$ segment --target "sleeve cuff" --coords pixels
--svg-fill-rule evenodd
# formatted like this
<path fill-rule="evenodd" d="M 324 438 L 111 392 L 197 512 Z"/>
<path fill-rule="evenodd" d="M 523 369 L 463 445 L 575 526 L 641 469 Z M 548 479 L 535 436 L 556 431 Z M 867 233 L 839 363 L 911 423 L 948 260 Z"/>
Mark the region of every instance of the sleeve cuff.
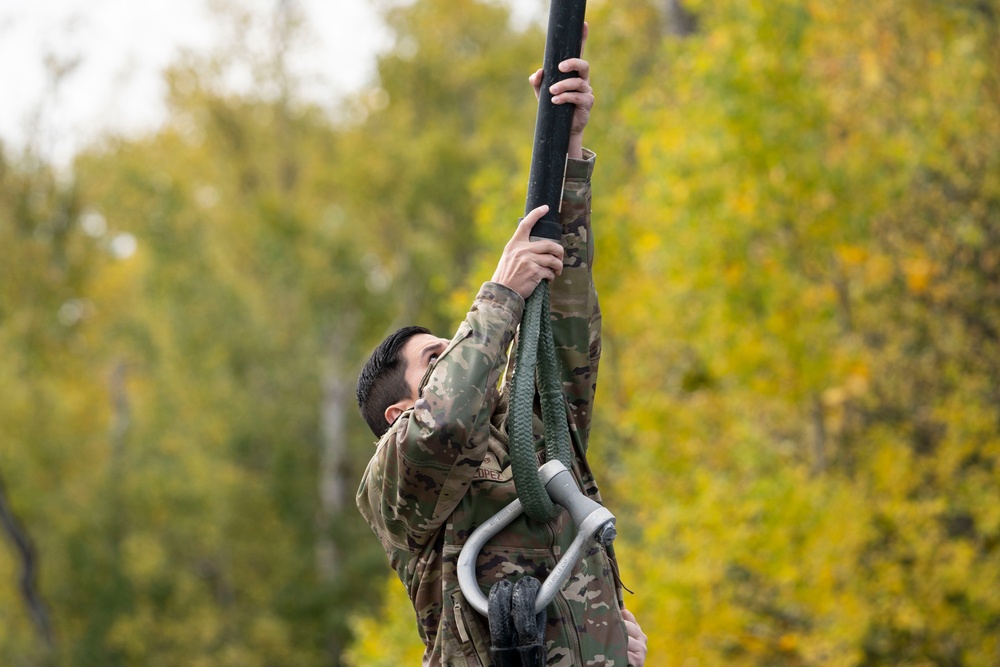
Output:
<path fill-rule="evenodd" d="M 583 148 L 583 158 L 572 158 L 568 159 L 566 170 L 566 180 L 589 180 L 593 172 L 596 156 L 594 152 L 588 149 Z"/>
<path fill-rule="evenodd" d="M 523 298 L 516 292 L 508 287 L 501 284 L 490 281 L 483 284 L 476 297 L 476 301 L 490 303 L 509 311 L 513 316 L 515 322 L 519 322 L 523 314 L 525 302 Z"/>

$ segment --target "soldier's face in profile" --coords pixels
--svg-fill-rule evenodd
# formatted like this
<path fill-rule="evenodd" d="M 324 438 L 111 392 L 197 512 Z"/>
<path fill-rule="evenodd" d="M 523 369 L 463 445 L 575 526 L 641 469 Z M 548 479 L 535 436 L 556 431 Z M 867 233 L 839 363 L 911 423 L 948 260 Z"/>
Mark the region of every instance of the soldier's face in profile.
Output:
<path fill-rule="evenodd" d="M 406 362 L 406 370 L 404 376 L 407 386 L 410 391 L 410 401 L 407 407 L 411 407 L 418 397 L 418 390 L 419 384 L 430 366 L 437 359 L 450 343 L 448 339 L 441 338 L 428 334 L 415 334 L 407 341 L 402 350 L 402 354 Z"/>

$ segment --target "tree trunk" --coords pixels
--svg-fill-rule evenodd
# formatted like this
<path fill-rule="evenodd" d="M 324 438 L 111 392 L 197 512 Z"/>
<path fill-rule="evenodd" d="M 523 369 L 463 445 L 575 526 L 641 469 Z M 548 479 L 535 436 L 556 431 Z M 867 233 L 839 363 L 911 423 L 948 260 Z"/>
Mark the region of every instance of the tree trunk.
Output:
<path fill-rule="evenodd" d="M 827 432 L 825 422 L 824 407 L 820 396 L 814 396 L 812 403 L 812 423 L 813 421 L 812 455 L 811 474 L 816 475 L 824 473 L 827 467 Z"/>
<path fill-rule="evenodd" d="M 29 537 L 15 517 L 7 499 L 6 487 L 0 476 L 0 525 L 10 540 L 21 563 L 21 572 L 19 580 L 19 589 L 39 636 L 49 650 L 55 645 L 48 612 L 37 589 L 37 559 L 34 547 Z"/>
<path fill-rule="evenodd" d="M 697 30 L 697 18 L 682 6 L 681 0 L 665 0 L 665 12 L 668 34 L 677 37 L 685 37 L 694 34 Z"/>
<path fill-rule="evenodd" d="M 318 490 L 320 502 L 317 523 L 316 564 L 321 580 L 332 581 L 338 573 L 338 556 L 333 534 L 336 517 L 344 510 L 346 482 L 343 471 L 348 449 L 347 413 L 353 406 L 353 378 L 348 376 L 346 358 L 355 329 L 356 321 L 342 321 L 339 330 L 330 334 L 323 364 L 322 389 L 320 412 L 321 448 L 319 462 Z"/>

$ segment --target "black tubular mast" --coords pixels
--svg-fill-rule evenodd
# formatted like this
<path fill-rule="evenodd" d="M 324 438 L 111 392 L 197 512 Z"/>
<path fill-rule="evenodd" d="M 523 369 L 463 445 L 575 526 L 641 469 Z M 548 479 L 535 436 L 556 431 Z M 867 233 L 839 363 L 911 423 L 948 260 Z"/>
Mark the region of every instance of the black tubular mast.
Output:
<path fill-rule="evenodd" d="M 553 105 L 548 88 L 558 81 L 578 76 L 577 72 L 560 72 L 557 65 L 564 60 L 580 56 L 586 4 L 586 0 L 551 0 L 543 65 L 543 77 L 537 113 L 525 214 L 542 204 L 548 204 L 549 212 L 535 224 L 532 235 L 559 241 L 562 235 L 559 215 L 572 118 L 575 107 L 571 104 Z"/>

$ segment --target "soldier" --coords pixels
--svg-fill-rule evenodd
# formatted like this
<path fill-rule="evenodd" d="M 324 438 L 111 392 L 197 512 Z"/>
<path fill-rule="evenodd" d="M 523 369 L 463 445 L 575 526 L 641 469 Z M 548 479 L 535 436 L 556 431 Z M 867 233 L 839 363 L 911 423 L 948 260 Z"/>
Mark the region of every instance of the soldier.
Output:
<path fill-rule="evenodd" d="M 528 213 L 503 250 L 492 280 L 482 286 L 466 318 L 450 341 L 420 327 L 404 327 L 386 338 L 373 353 L 360 374 L 357 393 L 360 410 L 379 441 L 357 492 L 357 506 L 385 548 L 389 561 L 408 590 L 425 646 L 423 665 L 491 666 L 488 623 L 465 600 L 457 582 L 457 556 L 472 530 L 516 498 L 506 434 L 508 355 L 528 296 L 543 279 L 550 282 L 553 335 L 560 358 L 574 448 L 571 471 L 586 495 L 599 500 L 598 490 L 585 455 L 601 345 L 599 309 L 591 271 L 593 252 L 590 215 L 590 183 L 595 157 L 581 142 L 594 100 L 587 60 L 569 59 L 559 67 L 580 75 L 552 85 L 553 104 L 575 104 L 561 213 L 562 242 L 528 240 L 533 226 L 547 211 L 545 205 Z M 545 639 L 548 665 L 642 666 L 646 656 L 646 637 L 622 602 L 622 589 L 614 556 L 596 545 L 583 555 L 549 609 Z M 547 525 L 522 515 L 483 547 L 476 565 L 478 582 L 488 586 L 501 579 L 532 575 L 542 581 L 576 534 L 566 511 Z M 543 452 L 541 421 L 536 419 L 535 437 L 539 452 Z M 537 96 L 543 73 L 539 70 L 529 78 Z"/>

